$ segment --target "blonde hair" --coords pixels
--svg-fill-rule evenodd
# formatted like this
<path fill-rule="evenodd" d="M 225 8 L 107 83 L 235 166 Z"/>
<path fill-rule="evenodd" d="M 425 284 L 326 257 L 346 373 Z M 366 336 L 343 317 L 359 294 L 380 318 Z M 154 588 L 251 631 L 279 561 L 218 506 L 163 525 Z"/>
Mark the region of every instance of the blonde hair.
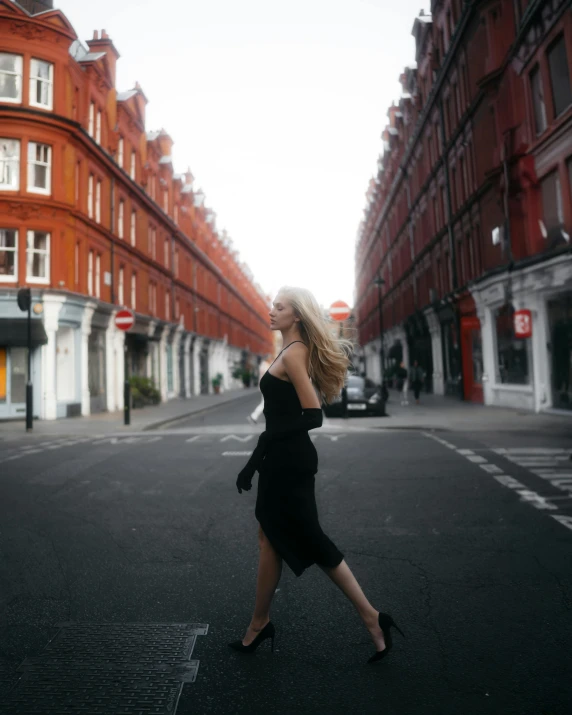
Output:
<path fill-rule="evenodd" d="M 328 319 L 324 314 L 313 294 L 307 289 L 297 287 L 283 286 L 278 292 L 289 300 L 296 316 L 300 318 L 299 327 L 302 339 L 309 349 L 310 365 L 310 376 L 322 400 L 329 404 L 339 394 L 344 384 L 347 370 L 350 364 L 350 357 L 354 349 L 353 341 L 345 338 L 335 337 L 334 332 L 337 328 L 332 320 Z"/>

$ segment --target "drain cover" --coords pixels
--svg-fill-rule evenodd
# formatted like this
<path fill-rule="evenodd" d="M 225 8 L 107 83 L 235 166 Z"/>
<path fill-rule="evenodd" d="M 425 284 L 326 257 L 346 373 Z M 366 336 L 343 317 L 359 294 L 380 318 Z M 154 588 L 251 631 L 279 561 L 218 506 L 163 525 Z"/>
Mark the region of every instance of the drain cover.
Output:
<path fill-rule="evenodd" d="M 56 625 L 60 630 L 39 656 L 26 659 L 19 667 L 20 679 L 0 705 L 1 715 L 101 715 L 174 715 L 184 683 L 195 681 L 199 665 L 199 660 L 190 660 L 197 635 L 207 635 L 208 624 L 154 624 L 138 623 L 116 624 L 85 624 L 63 623 Z"/>

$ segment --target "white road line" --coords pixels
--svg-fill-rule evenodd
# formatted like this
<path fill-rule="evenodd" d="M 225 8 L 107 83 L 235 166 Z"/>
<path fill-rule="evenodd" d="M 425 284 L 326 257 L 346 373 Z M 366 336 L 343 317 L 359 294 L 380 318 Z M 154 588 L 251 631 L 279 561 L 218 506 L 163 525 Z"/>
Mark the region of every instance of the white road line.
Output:
<path fill-rule="evenodd" d="M 222 456 L 250 456 L 252 453 L 252 451 L 227 451 L 222 453 Z"/>

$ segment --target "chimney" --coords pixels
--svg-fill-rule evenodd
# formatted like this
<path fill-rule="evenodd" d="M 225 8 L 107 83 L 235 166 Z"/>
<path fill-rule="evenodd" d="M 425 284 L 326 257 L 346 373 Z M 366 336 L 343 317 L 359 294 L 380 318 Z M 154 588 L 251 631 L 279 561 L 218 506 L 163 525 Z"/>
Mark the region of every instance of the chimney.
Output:
<path fill-rule="evenodd" d="M 92 40 L 86 41 L 91 52 L 96 53 L 102 52 L 106 54 L 112 78 L 113 86 L 115 86 L 116 76 L 116 66 L 117 60 L 120 56 L 113 44 L 105 29 L 103 29 L 100 34 L 96 29 Z"/>
<path fill-rule="evenodd" d="M 53 9 L 53 0 L 17 0 L 17 4 L 24 9 L 31 15 L 35 15 Z"/>

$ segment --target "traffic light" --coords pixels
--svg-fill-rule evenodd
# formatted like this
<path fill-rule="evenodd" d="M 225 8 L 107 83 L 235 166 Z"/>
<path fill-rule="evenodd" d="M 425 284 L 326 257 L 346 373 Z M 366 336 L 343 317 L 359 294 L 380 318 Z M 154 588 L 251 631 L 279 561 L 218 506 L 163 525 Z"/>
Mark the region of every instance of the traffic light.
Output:
<path fill-rule="evenodd" d="M 21 310 L 26 312 L 29 311 L 31 303 L 31 290 L 28 288 L 23 288 L 18 291 L 17 298 L 17 302 L 20 309 Z"/>

